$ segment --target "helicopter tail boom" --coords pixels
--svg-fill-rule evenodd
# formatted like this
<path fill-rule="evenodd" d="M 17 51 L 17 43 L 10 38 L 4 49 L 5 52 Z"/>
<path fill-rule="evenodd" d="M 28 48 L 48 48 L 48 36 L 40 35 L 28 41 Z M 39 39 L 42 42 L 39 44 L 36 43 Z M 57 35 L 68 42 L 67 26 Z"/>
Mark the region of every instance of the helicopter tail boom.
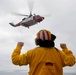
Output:
<path fill-rule="evenodd" d="M 18 26 L 13 24 L 14 23 L 9 23 L 11 26 L 16 27 Z"/>

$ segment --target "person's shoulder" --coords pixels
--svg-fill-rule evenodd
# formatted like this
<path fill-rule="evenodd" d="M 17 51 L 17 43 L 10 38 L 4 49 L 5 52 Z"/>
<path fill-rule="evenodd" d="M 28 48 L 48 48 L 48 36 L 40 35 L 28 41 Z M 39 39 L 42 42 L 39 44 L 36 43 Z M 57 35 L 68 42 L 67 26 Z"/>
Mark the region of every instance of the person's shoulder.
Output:
<path fill-rule="evenodd" d="M 27 51 L 27 52 L 31 52 L 41 47 L 36 47 L 34 48 L 33 48 Z"/>
<path fill-rule="evenodd" d="M 59 49 L 55 47 L 54 47 L 56 51 L 62 54 L 64 54 L 62 53 L 64 52 Z"/>

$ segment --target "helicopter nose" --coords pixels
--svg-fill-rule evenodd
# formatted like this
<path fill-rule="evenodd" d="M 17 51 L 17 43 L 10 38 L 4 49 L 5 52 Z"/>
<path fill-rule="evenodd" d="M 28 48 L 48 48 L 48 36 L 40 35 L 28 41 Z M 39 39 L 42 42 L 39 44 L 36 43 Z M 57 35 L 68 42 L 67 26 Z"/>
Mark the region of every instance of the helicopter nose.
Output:
<path fill-rule="evenodd" d="M 42 17 L 42 19 L 43 21 L 44 17 Z"/>

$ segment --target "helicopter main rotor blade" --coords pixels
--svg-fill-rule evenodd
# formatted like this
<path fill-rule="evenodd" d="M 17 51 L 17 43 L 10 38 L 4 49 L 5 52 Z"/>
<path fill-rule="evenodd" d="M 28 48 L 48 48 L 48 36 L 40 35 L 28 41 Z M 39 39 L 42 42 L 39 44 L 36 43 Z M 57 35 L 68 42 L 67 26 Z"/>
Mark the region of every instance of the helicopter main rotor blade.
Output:
<path fill-rule="evenodd" d="M 50 17 L 52 15 L 50 14 L 43 14 L 42 16 L 46 17 Z"/>
<path fill-rule="evenodd" d="M 18 13 L 14 13 L 14 11 L 12 14 L 20 16 L 29 16 L 27 15 Z"/>
<path fill-rule="evenodd" d="M 28 0 L 28 4 L 30 12 L 31 15 L 32 13 L 32 12 L 34 4 L 34 0 Z"/>

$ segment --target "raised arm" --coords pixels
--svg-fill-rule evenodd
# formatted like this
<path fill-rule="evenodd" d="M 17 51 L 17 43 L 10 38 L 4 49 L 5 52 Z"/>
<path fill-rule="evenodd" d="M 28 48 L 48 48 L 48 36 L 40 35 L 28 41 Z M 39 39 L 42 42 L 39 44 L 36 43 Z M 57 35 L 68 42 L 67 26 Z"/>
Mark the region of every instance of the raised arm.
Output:
<path fill-rule="evenodd" d="M 62 43 L 61 45 L 60 43 L 60 47 L 61 47 L 64 54 L 63 57 L 63 61 L 64 65 L 62 66 L 73 66 L 75 63 L 75 56 L 74 56 L 72 51 L 70 49 L 69 51 L 66 45 L 67 44 Z"/>
<path fill-rule="evenodd" d="M 22 47 L 23 47 L 24 43 L 22 42 L 18 42 L 18 43 L 12 54 L 11 59 L 12 59 L 12 63 L 15 65 L 20 65 L 18 66 L 27 65 L 28 64 L 27 55 L 27 53 L 23 54 L 20 55 Z"/>

